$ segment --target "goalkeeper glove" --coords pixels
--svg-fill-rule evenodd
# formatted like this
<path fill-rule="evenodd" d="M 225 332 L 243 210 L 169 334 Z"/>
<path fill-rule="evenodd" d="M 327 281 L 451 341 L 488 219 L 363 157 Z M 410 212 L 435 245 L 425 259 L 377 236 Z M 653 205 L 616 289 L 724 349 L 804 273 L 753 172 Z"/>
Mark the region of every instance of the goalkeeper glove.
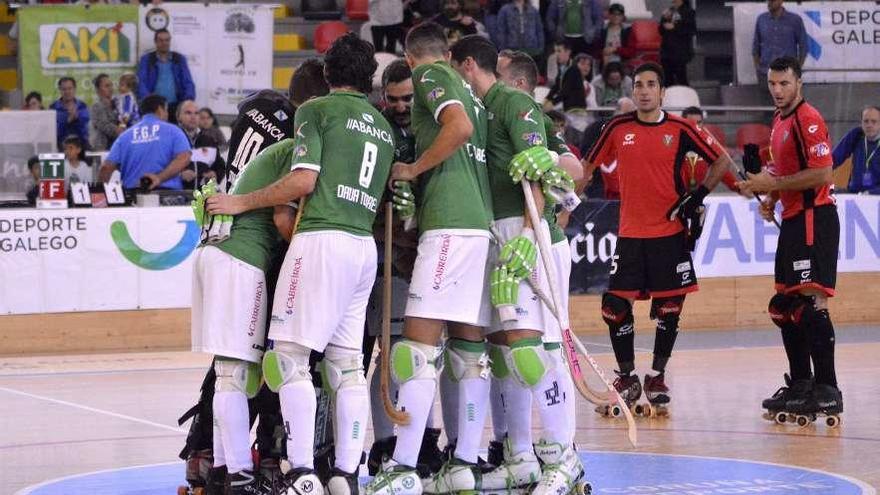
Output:
<path fill-rule="evenodd" d="M 534 181 L 540 179 L 543 174 L 556 165 L 552 155 L 545 147 L 539 146 L 535 146 L 520 152 L 513 157 L 510 163 L 509 173 L 514 183 L 518 183 L 524 178 L 530 181 Z"/>

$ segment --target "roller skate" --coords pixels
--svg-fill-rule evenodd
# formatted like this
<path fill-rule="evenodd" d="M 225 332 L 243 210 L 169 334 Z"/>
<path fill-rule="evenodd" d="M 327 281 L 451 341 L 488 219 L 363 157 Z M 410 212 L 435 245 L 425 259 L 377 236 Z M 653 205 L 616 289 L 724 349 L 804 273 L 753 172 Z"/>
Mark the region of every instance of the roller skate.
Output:
<path fill-rule="evenodd" d="M 329 495 L 359 495 L 359 485 L 357 475 L 354 473 L 348 473 L 337 468 L 334 468 L 329 481 L 326 487 L 326 493 Z"/>
<path fill-rule="evenodd" d="M 383 463 L 382 468 L 364 490 L 365 495 L 421 495 L 423 492 L 422 482 L 415 468 L 408 466 L 399 464 L 392 459 Z"/>
<path fill-rule="evenodd" d="M 387 461 L 393 454 L 396 444 L 396 436 L 376 440 L 373 444 L 370 449 L 367 461 L 368 472 L 370 476 L 375 476 L 380 470 L 383 462 Z"/>
<path fill-rule="evenodd" d="M 772 397 L 764 401 L 762 405 L 768 409 L 768 413 L 765 417 L 771 417 L 777 424 L 798 423 L 798 414 L 793 412 L 791 409 L 792 404 L 799 404 L 805 401 L 809 400 L 813 386 L 813 381 L 810 377 L 809 379 L 788 380 L 788 386 L 786 391 L 784 386 Z M 806 417 L 804 426 L 810 422 Z M 770 415 L 771 407 L 773 413 Z M 780 409 L 780 404 L 784 404 Z"/>
<path fill-rule="evenodd" d="M 589 495 L 592 491 L 592 487 L 585 479 L 585 472 L 580 459 L 573 446 L 566 446 L 557 443 L 541 442 L 534 445 L 537 456 L 543 464 L 543 471 L 540 481 L 531 493 L 533 495 L 555 495 L 560 494 Z"/>
<path fill-rule="evenodd" d="M 438 441 L 442 430 L 435 428 L 426 428 L 419 453 L 416 467 L 421 478 L 427 478 L 438 472 L 442 466 L 443 462 L 443 455 L 438 446 Z M 388 457 L 392 457 L 390 453 Z"/>
<path fill-rule="evenodd" d="M 501 466 L 505 458 L 505 451 L 504 442 L 500 441 L 492 440 L 489 443 L 486 467 L 491 470 Z"/>
<path fill-rule="evenodd" d="M 629 374 L 625 374 L 615 371 L 618 375 L 613 384 L 615 388 L 629 408 L 632 409 L 634 405 L 642 395 L 642 387 L 637 375 Z M 612 417 L 617 418 L 624 414 L 619 404 L 613 402 L 610 404 L 596 407 L 595 411 L 605 417 Z"/>
<path fill-rule="evenodd" d="M 786 408 L 790 414 L 794 414 L 797 425 L 803 428 L 816 421 L 818 417 L 825 417 L 825 422 L 828 427 L 835 428 L 840 425 L 840 415 L 843 411 L 842 394 L 838 388 L 825 384 L 816 384 L 810 393 L 805 396 L 796 397 L 786 403 Z"/>
<path fill-rule="evenodd" d="M 228 491 L 225 492 L 226 495 L 274 495 L 277 493 L 271 481 L 263 477 L 259 472 L 256 473 L 246 470 L 235 473 L 229 474 L 227 478 L 228 484 Z"/>
<path fill-rule="evenodd" d="M 669 393 L 669 389 L 665 383 L 665 373 L 661 373 L 655 376 L 645 374 L 644 383 L 644 391 L 648 403 L 635 405 L 634 412 L 637 416 L 648 417 L 668 417 L 668 405 L 671 400 Z"/>
<path fill-rule="evenodd" d="M 324 495 L 324 488 L 315 470 L 307 468 L 294 468 L 285 475 L 280 487 L 282 495 Z"/>
<path fill-rule="evenodd" d="M 478 464 L 474 463 L 470 463 L 454 457 L 452 459 L 444 463 L 438 472 L 429 479 L 423 482 L 423 489 L 424 493 L 440 494 L 461 493 L 461 495 L 472 494 L 482 490 L 482 472 Z"/>
<path fill-rule="evenodd" d="M 792 397 L 791 388 L 792 382 L 790 376 L 786 373 L 784 376 L 784 386 L 780 387 L 771 397 L 762 401 L 762 408 L 766 410 L 762 417 L 767 420 L 776 422 L 778 424 L 782 424 L 787 421 L 786 404 Z"/>
<path fill-rule="evenodd" d="M 258 467 L 258 472 L 264 482 L 273 488 L 272 494 L 280 492 L 280 491 L 284 477 L 280 465 L 279 459 L 269 457 L 269 458 L 260 459 L 260 461 L 254 465 Z"/>
<path fill-rule="evenodd" d="M 193 452 L 191 456 L 186 459 L 186 469 L 185 478 L 188 485 L 184 486 L 179 486 L 177 490 L 177 495 L 203 495 L 207 482 L 208 474 L 213 465 L 213 454 L 212 449 L 205 449 Z"/>
<path fill-rule="evenodd" d="M 526 488 L 533 487 L 541 478 L 542 473 L 540 464 L 532 449 L 506 456 L 499 466 L 490 471 L 483 474 L 482 479 L 482 490 L 502 490 L 507 491 L 518 488 Z"/>

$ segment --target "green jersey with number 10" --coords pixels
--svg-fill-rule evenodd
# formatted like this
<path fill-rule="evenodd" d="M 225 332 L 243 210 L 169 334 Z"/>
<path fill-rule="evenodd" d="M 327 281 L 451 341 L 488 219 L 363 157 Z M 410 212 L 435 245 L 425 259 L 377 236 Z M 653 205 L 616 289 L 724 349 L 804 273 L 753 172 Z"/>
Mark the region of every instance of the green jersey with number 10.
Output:
<path fill-rule="evenodd" d="M 319 173 L 315 189 L 308 199 L 297 232 L 336 230 L 370 237 L 378 206 L 387 183 L 394 154 L 394 145 L 391 126 L 379 112 L 369 103 L 363 94 L 344 91 L 335 91 L 328 95 L 309 101 L 297 109 L 294 127 L 294 145 L 291 170 L 304 169 L 313 170 Z"/>
<path fill-rule="evenodd" d="M 430 64 L 423 64 L 415 69 L 412 77 L 415 95 L 412 111 L 412 127 L 416 140 L 417 156 L 421 155 L 435 140 L 441 129 L 439 118 L 443 109 L 450 105 L 461 105 L 472 122 L 474 130 L 468 142 L 457 150 L 442 163 L 419 177 L 416 192 L 419 232 L 437 229 L 474 229 L 488 231 L 492 216 L 492 203 L 485 157 L 486 135 L 486 112 L 467 84 L 449 65 L 442 61 Z"/>

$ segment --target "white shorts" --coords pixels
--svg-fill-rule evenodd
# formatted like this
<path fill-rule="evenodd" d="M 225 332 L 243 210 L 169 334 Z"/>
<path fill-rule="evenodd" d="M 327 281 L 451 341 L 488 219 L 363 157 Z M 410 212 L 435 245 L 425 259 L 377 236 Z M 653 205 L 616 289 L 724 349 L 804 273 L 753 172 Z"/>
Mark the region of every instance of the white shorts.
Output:
<path fill-rule="evenodd" d="M 191 315 L 192 351 L 202 352 L 259 363 L 265 349 L 267 305 L 267 292 L 265 276 L 262 270 L 244 262 L 213 246 L 208 246 L 196 249 L 193 266 L 192 307 Z"/>
<path fill-rule="evenodd" d="M 532 289 L 530 283 L 524 280 L 520 283 L 516 309 L 517 319 L 502 323 L 497 312 L 493 311 L 492 323 L 487 332 L 491 333 L 503 330 L 512 330 L 519 329 L 544 331 L 545 323 L 543 303 Z M 490 273 L 496 262 L 503 244 L 521 233 L 523 226 L 523 217 L 509 217 L 495 222 L 495 229 L 500 237 L 501 244 L 495 246 L 490 255 Z M 536 260 L 536 269 L 532 272 L 531 280 L 543 289 L 545 294 L 549 294 L 549 288 L 543 263 L 539 251 Z M 545 221 L 541 221 L 544 232 L 549 238 L 549 230 Z"/>
<path fill-rule="evenodd" d="M 569 298 L 570 276 L 572 261 L 570 247 L 567 240 L 563 240 L 552 245 L 553 260 L 556 269 L 555 274 L 556 281 L 559 288 L 560 304 L 560 311 L 564 314 L 568 315 L 569 307 Z M 559 325 L 549 308 L 544 307 L 546 324 L 544 338 L 544 342 L 561 342 L 562 340 Z"/>
<path fill-rule="evenodd" d="M 377 258 L 375 240 L 369 236 L 357 236 L 339 231 L 320 231 L 296 234 L 286 254 L 279 276 L 273 303 L 269 339 L 296 343 L 320 352 L 329 344 L 350 349 L 361 349 L 368 300 L 376 276 Z"/>
<path fill-rule="evenodd" d="M 402 335 L 403 327 L 409 284 L 405 279 L 396 276 L 392 276 L 391 321 L 391 335 Z M 367 333 L 371 336 L 377 336 L 381 335 L 382 327 L 383 291 L 384 277 L 377 276 L 369 301 L 366 320 L 367 326 Z"/>
<path fill-rule="evenodd" d="M 454 322 L 484 327 L 489 325 L 492 313 L 488 285 L 487 262 L 490 240 L 488 232 L 476 230 L 431 230 L 421 234 L 406 306 L 405 316 Z"/>

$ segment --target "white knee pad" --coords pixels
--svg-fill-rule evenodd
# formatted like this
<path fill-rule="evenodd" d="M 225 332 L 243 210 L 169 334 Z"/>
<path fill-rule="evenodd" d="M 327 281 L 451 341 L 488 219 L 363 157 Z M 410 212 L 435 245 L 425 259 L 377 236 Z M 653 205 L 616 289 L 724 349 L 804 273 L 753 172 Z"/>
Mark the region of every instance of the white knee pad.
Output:
<path fill-rule="evenodd" d="M 472 342 L 454 338 L 449 339 L 444 354 L 445 368 L 453 382 L 458 382 L 466 378 L 475 378 L 488 379 L 491 373 L 489 365 L 489 356 L 486 350 L 486 346 L 485 342 Z"/>
<path fill-rule="evenodd" d="M 311 382 L 309 360 L 311 349 L 296 343 L 276 341 L 272 350 L 266 351 L 262 362 L 263 373 L 267 385 L 272 391 L 277 393 L 283 385 L 290 383 L 301 381 Z"/>
<path fill-rule="evenodd" d="M 326 391 L 332 394 L 343 388 L 366 384 L 363 367 L 363 356 L 359 351 L 332 346 L 328 346 L 325 350 L 325 355 L 321 365 L 321 373 L 323 385 Z"/>
<path fill-rule="evenodd" d="M 538 384 L 548 371 L 554 368 L 553 359 L 545 349 L 540 339 L 525 339 L 514 343 L 509 347 L 503 347 L 508 368 L 517 381 L 525 387 L 530 388 Z"/>
<path fill-rule="evenodd" d="M 391 374 L 393 379 L 398 385 L 414 379 L 436 379 L 437 375 L 439 348 L 434 346 L 417 342 L 404 338 L 392 346 L 391 353 Z"/>
<path fill-rule="evenodd" d="M 226 358 L 218 357 L 215 362 L 214 367 L 216 376 L 215 383 L 215 391 L 220 392 L 243 392 L 248 399 L 255 397 L 259 390 L 261 385 L 261 376 L 259 364 L 231 358 Z"/>

